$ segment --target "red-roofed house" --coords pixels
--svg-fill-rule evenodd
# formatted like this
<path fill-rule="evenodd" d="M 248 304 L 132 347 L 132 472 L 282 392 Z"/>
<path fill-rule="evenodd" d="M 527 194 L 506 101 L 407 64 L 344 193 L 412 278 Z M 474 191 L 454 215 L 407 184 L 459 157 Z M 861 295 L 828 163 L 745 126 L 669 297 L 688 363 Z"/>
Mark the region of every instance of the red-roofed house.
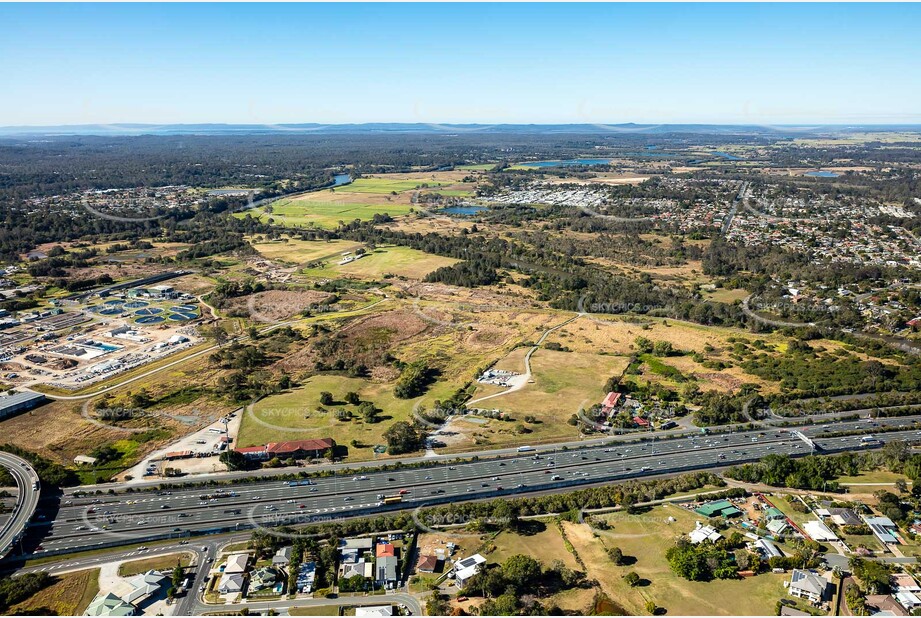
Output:
<path fill-rule="evenodd" d="M 612 391 L 608 393 L 604 399 L 601 404 L 602 410 L 605 414 L 609 414 L 618 404 L 621 397 L 621 393 Z"/>
<path fill-rule="evenodd" d="M 379 543 L 376 547 L 376 554 L 375 554 L 377 558 L 388 557 L 395 557 L 395 545 L 388 543 Z"/>
<path fill-rule="evenodd" d="M 633 421 L 637 426 L 642 427 L 648 427 L 649 425 L 649 421 L 638 416 L 634 416 Z"/>

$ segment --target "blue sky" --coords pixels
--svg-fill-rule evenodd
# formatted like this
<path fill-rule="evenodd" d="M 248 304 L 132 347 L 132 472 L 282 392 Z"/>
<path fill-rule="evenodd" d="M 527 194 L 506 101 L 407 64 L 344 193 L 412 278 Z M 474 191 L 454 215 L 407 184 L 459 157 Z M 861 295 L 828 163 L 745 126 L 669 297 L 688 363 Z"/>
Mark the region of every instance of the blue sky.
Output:
<path fill-rule="evenodd" d="M 921 5 L 809 4 L 306 4 L 125 4 L 0 4 L 0 125 L 48 124 L 217 122 L 271 124 L 288 122 L 671 123 L 921 123 Z"/>

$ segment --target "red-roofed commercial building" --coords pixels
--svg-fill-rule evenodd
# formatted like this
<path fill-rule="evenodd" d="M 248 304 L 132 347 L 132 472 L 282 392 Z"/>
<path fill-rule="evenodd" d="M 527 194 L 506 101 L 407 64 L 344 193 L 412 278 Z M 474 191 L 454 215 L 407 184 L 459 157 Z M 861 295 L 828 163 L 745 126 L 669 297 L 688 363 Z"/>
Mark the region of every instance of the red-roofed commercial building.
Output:
<path fill-rule="evenodd" d="M 268 459 L 268 452 L 266 446 L 262 445 L 263 446 L 257 446 L 238 448 L 234 450 L 243 455 L 248 459 Z"/>
<path fill-rule="evenodd" d="M 270 459 L 276 457 L 283 459 L 305 459 L 322 457 L 326 451 L 336 446 L 335 440 L 329 438 L 301 440 L 269 443 L 263 446 L 239 448 L 235 450 L 250 459 Z"/>

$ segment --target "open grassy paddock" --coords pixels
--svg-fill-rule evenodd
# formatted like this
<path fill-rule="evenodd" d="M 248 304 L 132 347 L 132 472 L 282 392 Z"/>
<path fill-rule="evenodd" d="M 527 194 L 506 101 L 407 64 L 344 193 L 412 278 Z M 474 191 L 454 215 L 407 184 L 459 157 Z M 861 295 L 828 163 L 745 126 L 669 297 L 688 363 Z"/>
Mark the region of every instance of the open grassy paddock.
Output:
<path fill-rule="evenodd" d="M 677 536 L 693 529 L 696 521 L 704 519 L 678 506 L 662 505 L 636 515 L 619 512 L 602 516 L 612 525 L 610 530 L 597 532 L 598 538 L 594 537 L 591 529 L 585 524 L 563 523 L 567 536 L 586 565 L 589 577 L 597 579 L 607 594 L 630 613 L 637 615 L 645 614 L 645 602 L 650 599 L 666 610 L 669 615 L 773 615 L 776 601 L 785 595 L 783 582 L 790 575 L 766 573 L 752 578 L 736 580 L 716 580 L 709 582 L 692 582 L 679 578 L 668 565 L 665 554 Z M 625 556 L 635 557 L 636 563 L 625 566 L 615 566 L 605 554 L 605 547 L 621 547 Z M 628 571 L 634 571 L 649 584 L 632 588 L 621 579 Z M 668 522 L 671 516 L 677 521 Z"/>
<path fill-rule="evenodd" d="M 53 584 L 14 606 L 9 609 L 9 615 L 45 615 L 80 616 L 99 592 L 99 569 L 91 569 L 58 575 L 52 578 Z"/>
<path fill-rule="evenodd" d="M 268 259 L 277 260 L 297 264 L 306 264 L 317 260 L 341 258 L 342 253 L 355 251 L 363 245 L 353 241 L 338 240 L 326 241 L 322 240 L 308 241 L 290 238 L 284 238 L 276 241 L 264 241 L 260 242 L 250 239 L 256 251 Z"/>
<path fill-rule="evenodd" d="M 517 441 L 530 439 L 536 441 L 552 438 L 575 439 L 579 434 L 578 428 L 567 423 L 568 419 L 582 407 L 588 407 L 604 398 L 604 383 L 612 375 L 620 373 L 627 364 L 628 359 L 624 357 L 547 350 L 539 349 L 531 357 L 533 383 L 528 383 L 520 390 L 485 400 L 473 405 L 485 408 L 497 408 L 512 415 L 518 422 L 526 415 L 532 415 L 540 422 L 526 425 L 532 431 L 525 436 L 505 435 L 505 441 Z M 473 399 L 497 392 L 495 387 L 478 387 Z M 524 372 L 523 362 L 516 367 L 504 362 L 501 367 Z M 514 356 L 523 360 L 523 353 L 516 349 Z M 506 432 L 512 432 L 512 427 L 505 427 Z"/>
<path fill-rule="evenodd" d="M 390 425 L 401 420 L 408 420 L 414 406 L 421 401 L 431 404 L 434 400 L 447 398 L 456 387 L 449 382 L 438 382 L 424 395 L 415 399 L 398 399 L 393 394 L 393 385 L 372 382 L 364 379 L 335 375 L 322 375 L 309 378 L 304 385 L 296 389 L 263 399 L 244 413 L 238 440 L 240 446 L 259 445 L 271 441 L 333 437 L 339 445 L 349 446 L 349 460 L 374 458 L 372 446 L 386 444 L 382 435 Z M 343 399 L 346 393 L 351 391 L 358 393 L 362 401 L 370 401 L 382 410 L 376 423 L 366 423 L 361 419 L 356 406 L 346 404 Z M 329 406 L 321 406 L 318 399 L 322 391 L 332 392 L 335 403 Z M 348 410 L 356 417 L 349 421 L 338 421 L 334 413 L 340 408 Z M 348 445 L 354 439 L 361 445 L 357 448 Z"/>
<path fill-rule="evenodd" d="M 523 527 L 524 533 L 510 532 L 504 532 L 494 539 L 493 544 L 496 548 L 488 554 L 487 559 L 490 564 L 501 564 L 509 557 L 518 554 L 529 555 L 547 565 L 556 560 L 562 561 L 566 567 L 576 570 L 580 569 L 575 557 L 567 548 L 555 521 L 550 518 L 530 520 Z"/>
<path fill-rule="evenodd" d="M 320 278 L 329 277 L 348 277 L 362 279 L 377 279 L 386 275 L 391 275 L 419 279 L 438 268 L 454 264 L 459 260 L 428 254 L 412 248 L 392 246 L 394 247 L 379 247 L 370 252 L 366 256 L 346 264 L 340 264 L 341 257 L 337 256 L 327 261 L 322 267 L 305 269 L 303 274 Z"/>

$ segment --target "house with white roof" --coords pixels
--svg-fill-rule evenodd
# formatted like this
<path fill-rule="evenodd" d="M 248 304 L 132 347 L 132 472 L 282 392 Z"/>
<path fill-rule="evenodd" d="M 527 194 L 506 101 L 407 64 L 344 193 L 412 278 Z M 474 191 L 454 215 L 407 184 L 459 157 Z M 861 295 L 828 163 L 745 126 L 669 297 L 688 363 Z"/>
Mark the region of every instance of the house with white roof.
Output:
<path fill-rule="evenodd" d="M 486 559 L 482 556 L 478 554 L 474 555 L 456 562 L 454 566 L 455 572 L 455 582 L 458 587 L 463 587 L 469 579 L 473 577 L 478 572 L 481 565 L 486 563 Z"/>
<path fill-rule="evenodd" d="M 722 538 L 722 535 L 712 526 L 708 525 L 704 526 L 698 520 L 696 529 L 689 533 L 689 537 L 692 544 L 698 544 L 705 541 L 715 542 Z"/>
<path fill-rule="evenodd" d="M 238 553 L 228 555 L 223 572 L 225 574 L 230 574 L 243 573 L 246 571 L 250 557 L 248 553 Z"/>
<path fill-rule="evenodd" d="M 355 608 L 355 617 L 386 617 L 393 616 L 393 605 L 382 605 L 380 606 L 360 606 Z"/>

